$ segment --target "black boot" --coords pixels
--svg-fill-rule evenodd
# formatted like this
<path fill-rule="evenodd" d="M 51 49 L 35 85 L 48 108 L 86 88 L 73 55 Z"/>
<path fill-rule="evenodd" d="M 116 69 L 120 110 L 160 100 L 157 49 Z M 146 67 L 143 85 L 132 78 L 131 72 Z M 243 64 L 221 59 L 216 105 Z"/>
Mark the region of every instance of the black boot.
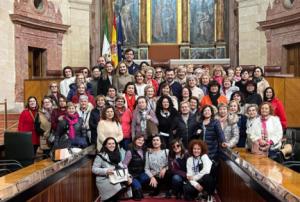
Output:
<path fill-rule="evenodd" d="M 142 190 L 138 189 L 133 189 L 132 193 L 133 191 L 133 200 L 137 201 L 141 201 L 142 199 Z"/>
<path fill-rule="evenodd" d="M 151 196 L 155 196 L 159 195 L 159 189 L 157 188 L 153 188 L 155 189 L 151 192 L 150 193 L 149 195 Z"/>

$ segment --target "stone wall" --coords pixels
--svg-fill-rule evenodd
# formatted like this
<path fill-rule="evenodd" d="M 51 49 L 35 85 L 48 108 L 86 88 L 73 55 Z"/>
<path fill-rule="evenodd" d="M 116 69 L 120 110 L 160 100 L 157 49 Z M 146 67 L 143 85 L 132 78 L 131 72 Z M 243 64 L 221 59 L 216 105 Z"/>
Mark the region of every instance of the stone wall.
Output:
<path fill-rule="evenodd" d="M 55 4 L 55 9 L 60 11 L 61 14 L 62 24 L 71 26 L 63 35 L 61 49 L 61 66 L 56 68 L 62 69 L 65 66 L 69 65 L 75 67 L 90 66 L 90 5 L 93 0 L 70 0 L 66 1 L 56 0 L 50 0 Z M 27 66 L 25 63 L 25 70 L 22 65 L 21 69 L 17 68 L 16 59 L 16 53 L 25 51 L 27 50 L 16 50 L 15 37 L 16 28 L 9 15 L 14 13 L 14 0 L 10 0 L 6 1 L 0 1 L 0 27 L 1 31 L 0 44 L 0 81 L 2 85 L 0 85 L 0 102 L 4 102 L 5 97 L 8 101 L 8 109 L 11 111 L 20 111 L 23 109 L 22 94 L 23 84 L 23 79 L 28 79 L 27 71 L 23 76 L 22 79 L 16 79 L 17 72 L 21 70 L 22 72 L 27 70 Z M 0 106 L 0 111 L 3 111 L 3 107 Z"/>
<path fill-rule="evenodd" d="M 267 57 L 266 38 L 264 32 L 257 29 L 258 25 L 258 22 L 266 20 L 266 12 L 270 3 L 271 6 L 274 0 L 236 0 L 239 4 L 239 65 L 256 65 L 263 66 L 267 64 Z"/>

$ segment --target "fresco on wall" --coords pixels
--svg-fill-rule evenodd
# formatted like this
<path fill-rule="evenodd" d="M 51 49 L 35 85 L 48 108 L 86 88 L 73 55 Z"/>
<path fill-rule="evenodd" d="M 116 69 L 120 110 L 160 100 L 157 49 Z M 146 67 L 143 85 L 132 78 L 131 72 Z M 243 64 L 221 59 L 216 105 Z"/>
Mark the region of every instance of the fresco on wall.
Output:
<path fill-rule="evenodd" d="M 115 8 L 116 16 L 120 15 L 121 16 L 123 33 L 123 44 L 126 45 L 137 45 L 139 42 L 139 1 L 137 0 L 116 0 L 115 4 Z"/>
<path fill-rule="evenodd" d="M 215 57 L 215 48 L 192 48 L 191 51 L 191 59 L 214 59 Z"/>
<path fill-rule="evenodd" d="M 191 44 L 197 45 L 201 45 L 212 44 L 214 43 L 214 11 L 214 7 L 215 1 L 213 0 L 190 0 L 190 40 Z"/>
<path fill-rule="evenodd" d="M 152 0 L 152 6 L 151 8 L 152 12 L 151 16 L 152 32 L 152 43 L 176 43 L 177 41 L 177 7 L 176 0 Z"/>
<path fill-rule="evenodd" d="M 221 58 L 226 58 L 226 47 L 217 47 L 216 52 L 216 58 L 220 59 Z"/>

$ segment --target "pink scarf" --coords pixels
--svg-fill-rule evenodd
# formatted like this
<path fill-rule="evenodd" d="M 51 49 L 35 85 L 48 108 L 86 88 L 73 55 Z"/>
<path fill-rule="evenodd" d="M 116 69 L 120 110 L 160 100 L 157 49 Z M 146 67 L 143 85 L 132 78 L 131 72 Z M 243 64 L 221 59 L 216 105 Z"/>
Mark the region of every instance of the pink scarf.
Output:
<path fill-rule="evenodd" d="M 69 114 L 67 113 L 64 117 L 64 119 L 68 122 L 69 128 L 69 135 L 70 139 L 74 139 L 75 137 L 75 130 L 74 126 L 78 121 L 79 116 L 77 112 L 73 114 Z"/>

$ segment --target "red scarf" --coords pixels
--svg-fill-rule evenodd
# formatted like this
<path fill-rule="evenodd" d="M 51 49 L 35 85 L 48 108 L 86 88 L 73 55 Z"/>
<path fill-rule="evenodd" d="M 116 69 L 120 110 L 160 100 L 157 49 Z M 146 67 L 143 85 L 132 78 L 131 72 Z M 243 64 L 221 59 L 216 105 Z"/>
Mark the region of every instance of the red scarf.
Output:
<path fill-rule="evenodd" d="M 70 139 L 74 139 L 75 137 L 75 130 L 74 126 L 78 121 L 79 116 L 77 112 L 73 114 L 69 114 L 67 113 L 64 117 L 64 119 L 68 122 L 69 128 L 69 135 Z"/>
<path fill-rule="evenodd" d="M 134 107 L 135 101 L 135 95 L 132 95 L 130 99 L 129 97 L 126 93 L 125 96 L 127 102 L 127 106 L 132 112 Z"/>

